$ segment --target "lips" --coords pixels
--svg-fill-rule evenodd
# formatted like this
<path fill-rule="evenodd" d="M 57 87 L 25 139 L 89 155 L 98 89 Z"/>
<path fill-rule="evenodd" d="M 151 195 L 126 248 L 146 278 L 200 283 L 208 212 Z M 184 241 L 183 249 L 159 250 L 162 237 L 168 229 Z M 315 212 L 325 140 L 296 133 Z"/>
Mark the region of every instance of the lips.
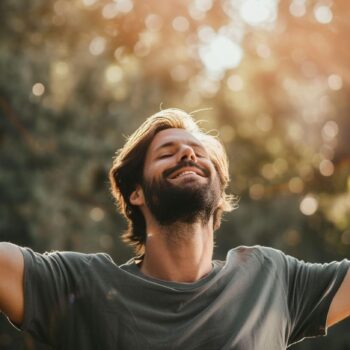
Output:
<path fill-rule="evenodd" d="M 183 176 L 193 174 L 205 177 L 205 174 L 199 169 L 195 167 L 182 167 L 182 168 L 172 173 L 170 177 L 168 178 L 173 179 L 178 178 Z"/>
<path fill-rule="evenodd" d="M 166 179 L 174 179 L 180 176 L 184 176 L 197 175 L 203 177 L 210 177 L 210 173 L 209 169 L 206 168 L 201 166 L 194 162 L 190 161 L 182 161 L 182 162 L 173 167 L 168 169 L 163 172 L 163 177 Z"/>

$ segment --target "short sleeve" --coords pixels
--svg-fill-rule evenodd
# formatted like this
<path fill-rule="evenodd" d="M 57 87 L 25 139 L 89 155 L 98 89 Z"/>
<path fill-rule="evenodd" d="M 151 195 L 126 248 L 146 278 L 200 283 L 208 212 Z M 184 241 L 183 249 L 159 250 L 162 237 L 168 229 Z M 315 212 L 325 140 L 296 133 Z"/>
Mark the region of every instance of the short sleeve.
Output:
<path fill-rule="evenodd" d="M 265 253 L 275 261 L 277 270 L 286 292 L 286 300 L 289 313 L 289 332 L 288 343 L 289 345 L 299 341 L 306 337 L 312 337 L 326 334 L 326 323 L 329 308 L 334 296 L 339 288 L 350 266 L 350 261 L 346 259 L 340 262 L 332 262 L 323 264 L 317 263 L 308 263 L 287 255 L 278 250 L 266 248 Z"/>
<path fill-rule="evenodd" d="M 41 254 L 33 252 L 30 248 L 21 248 L 24 259 L 24 319 L 20 328 L 30 333 L 33 337 L 42 342 L 51 345 L 55 336 L 56 322 L 65 311 L 71 300 L 81 293 L 79 289 L 79 280 L 89 265 L 90 258 L 88 254 L 75 253 L 71 252 L 57 252 Z"/>

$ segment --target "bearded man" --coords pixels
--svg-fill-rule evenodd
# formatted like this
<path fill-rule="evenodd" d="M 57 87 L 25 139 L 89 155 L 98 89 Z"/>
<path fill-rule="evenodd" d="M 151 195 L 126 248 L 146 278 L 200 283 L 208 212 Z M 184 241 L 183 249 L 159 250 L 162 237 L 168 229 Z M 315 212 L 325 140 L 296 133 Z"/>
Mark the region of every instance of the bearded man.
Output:
<path fill-rule="evenodd" d="M 315 264 L 305 263 L 274 249 L 260 246 L 235 248 L 229 251 L 225 261 L 213 260 L 214 231 L 219 228 L 222 214 L 236 207 L 235 198 L 226 193 L 229 178 L 226 154 L 220 142 L 215 138 L 201 131 L 190 115 L 178 109 L 167 109 L 148 118 L 117 153 L 110 172 L 111 189 L 120 210 L 130 224 L 123 240 L 135 247 L 136 257 L 118 267 L 108 255 L 59 252 L 41 254 L 7 243 L 0 244 L 0 307 L 16 326 L 56 349 L 72 350 L 81 349 L 191 349 L 280 350 L 307 337 L 325 334 L 328 327 L 350 315 L 350 286 L 349 261 Z"/>

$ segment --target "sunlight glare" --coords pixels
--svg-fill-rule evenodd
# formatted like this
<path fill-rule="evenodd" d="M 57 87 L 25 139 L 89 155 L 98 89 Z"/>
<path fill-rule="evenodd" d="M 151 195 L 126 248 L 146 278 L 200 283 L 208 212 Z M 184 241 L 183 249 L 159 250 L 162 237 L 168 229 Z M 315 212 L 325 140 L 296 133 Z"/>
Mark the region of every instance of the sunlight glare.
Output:
<path fill-rule="evenodd" d="M 82 0 L 83 4 L 86 6 L 91 6 L 95 4 L 96 2 L 96 0 Z"/>
<path fill-rule="evenodd" d="M 123 71 L 120 66 L 116 65 L 111 65 L 107 67 L 105 71 L 105 79 L 111 84 L 116 84 L 120 82 L 123 78 Z"/>
<path fill-rule="evenodd" d="M 114 1 L 116 4 L 116 9 L 121 12 L 123 13 L 127 13 L 131 11 L 133 8 L 133 2 L 130 0 L 114 0 Z"/>
<path fill-rule="evenodd" d="M 243 1 L 240 7 L 240 15 L 245 22 L 253 26 L 258 25 L 262 25 L 267 23 L 271 23 L 275 21 L 277 16 L 277 0 L 246 0 L 248 1 Z"/>
<path fill-rule="evenodd" d="M 195 7 L 200 11 L 205 12 L 209 11 L 212 7 L 213 5 L 213 1 L 211 0 L 195 0 L 194 3 Z"/>
<path fill-rule="evenodd" d="M 296 17 L 301 17 L 305 15 L 306 13 L 305 0 L 293 0 L 289 7 L 289 10 L 292 15 Z"/>
<path fill-rule="evenodd" d="M 332 90 L 337 91 L 341 89 L 343 85 L 342 77 L 336 74 L 331 74 L 328 78 L 327 80 L 329 88 Z"/>
<path fill-rule="evenodd" d="M 218 34 L 207 44 L 199 48 L 199 55 L 207 70 L 211 72 L 220 73 L 224 71 L 238 66 L 242 59 L 243 55 L 243 51 L 241 47 L 227 37 L 223 35 Z"/>
<path fill-rule="evenodd" d="M 333 18 L 333 14 L 329 6 L 323 5 L 318 5 L 314 10 L 314 15 L 317 21 L 322 24 L 327 24 L 331 22 Z"/>
<path fill-rule="evenodd" d="M 114 3 L 109 3 L 104 6 L 102 10 L 102 16 L 107 19 L 111 19 L 117 16 L 119 12 L 119 11 L 116 4 Z"/>
<path fill-rule="evenodd" d="M 93 38 L 90 43 L 89 48 L 90 53 L 95 56 L 101 55 L 104 51 L 106 46 L 106 39 L 103 37 L 98 36 L 94 38 Z"/>
<path fill-rule="evenodd" d="M 189 22 L 186 17 L 180 16 L 178 16 L 174 18 L 172 22 L 172 25 L 175 30 L 179 32 L 186 32 L 189 28 Z"/>

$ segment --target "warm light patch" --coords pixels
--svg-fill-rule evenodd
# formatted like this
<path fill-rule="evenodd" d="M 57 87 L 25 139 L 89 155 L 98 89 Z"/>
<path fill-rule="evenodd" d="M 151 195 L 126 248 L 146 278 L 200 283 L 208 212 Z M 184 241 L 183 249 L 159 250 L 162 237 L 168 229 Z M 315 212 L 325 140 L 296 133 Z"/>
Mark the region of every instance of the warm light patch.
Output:
<path fill-rule="evenodd" d="M 264 186 L 262 185 L 263 184 L 257 183 L 250 186 L 249 190 L 249 194 L 252 199 L 257 200 L 261 199 L 263 197 L 265 190 Z"/>
<path fill-rule="evenodd" d="M 329 6 L 325 5 L 318 5 L 314 10 L 314 14 L 315 18 L 319 23 L 323 24 L 327 24 L 331 22 L 333 18 L 333 14 Z"/>
<path fill-rule="evenodd" d="M 317 211 L 318 207 L 318 203 L 317 199 L 314 196 L 310 195 L 306 195 L 302 200 L 299 207 L 301 212 L 305 215 L 310 216 L 314 214 Z"/>
<path fill-rule="evenodd" d="M 95 4 L 97 0 L 82 0 L 82 3 L 86 6 L 88 7 L 93 5 Z"/>
<path fill-rule="evenodd" d="M 305 15 L 306 13 L 305 0 L 293 0 L 290 5 L 289 8 L 290 13 L 294 16 L 297 17 L 301 17 Z"/>
<path fill-rule="evenodd" d="M 247 0 L 242 2 L 240 9 L 240 15 L 245 22 L 253 26 L 267 23 L 271 23 L 275 21 L 277 16 L 277 1 L 273 0 Z"/>
<path fill-rule="evenodd" d="M 220 73 L 228 69 L 231 69 L 238 66 L 242 59 L 243 55 L 243 51 L 241 47 L 226 36 L 217 33 L 209 43 L 200 47 L 199 51 L 199 55 L 204 64 L 208 71 Z"/>
<path fill-rule="evenodd" d="M 234 128 L 230 125 L 226 124 L 228 125 L 223 125 L 220 129 L 219 136 L 220 134 L 220 137 L 223 141 L 224 142 L 228 143 L 232 141 L 233 140 L 235 136 L 235 132 Z"/>
<path fill-rule="evenodd" d="M 53 70 L 54 74 L 55 74 L 62 77 L 66 77 L 69 73 L 70 71 L 69 66 L 66 62 L 62 61 L 58 61 L 53 63 Z"/>
<path fill-rule="evenodd" d="M 103 220 L 105 215 L 104 211 L 100 208 L 99 207 L 95 207 L 91 209 L 89 214 L 91 219 L 96 222 L 99 222 Z"/>
<path fill-rule="evenodd" d="M 162 18 L 159 15 L 155 14 L 151 14 L 146 17 L 145 22 L 146 28 L 151 31 L 158 31 L 162 28 L 163 22 Z"/>
<path fill-rule="evenodd" d="M 186 18 L 182 16 L 178 16 L 177 18 L 176 16 L 172 22 L 172 25 L 175 30 L 179 32 L 186 32 L 189 28 L 189 22 Z"/>
<path fill-rule="evenodd" d="M 129 13 L 133 8 L 133 2 L 130 0 L 115 0 L 113 1 L 117 4 L 116 5 L 117 10 L 123 13 Z"/>
<path fill-rule="evenodd" d="M 289 180 L 288 185 L 290 192 L 295 193 L 297 194 L 302 192 L 304 189 L 304 184 L 303 180 L 299 177 L 294 177 Z"/>
<path fill-rule="evenodd" d="M 244 85 L 243 79 L 238 75 L 236 74 L 232 75 L 227 79 L 227 86 L 228 86 L 230 90 L 235 91 L 239 91 L 243 89 Z"/>
<path fill-rule="evenodd" d="M 340 76 L 336 74 L 331 74 L 328 78 L 327 80 L 329 88 L 332 90 L 337 91 L 341 89 L 343 85 L 343 81 L 341 77 L 342 76 Z"/>
<path fill-rule="evenodd" d="M 324 176 L 328 177 L 329 176 L 333 175 L 334 171 L 334 167 L 333 162 L 327 159 L 324 159 L 320 162 L 319 167 L 320 173 Z"/>
<path fill-rule="evenodd" d="M 32 91 L 33 95 L 38 96 L 40 96 L 44 94 L 45 90 L 45 86 L 41 83 L 35 83 L 32 87 Z"/>
<path fill-rule="evenodd" d="M 337 135 L 339 131 L 339 128 L 336 122 L 334 121 L 327 121 L 323 127 L 322 130 L 322 136 L 325 141 L 329 141 L 334 139 Z"/>
<path fill-rule="evenodd" d="M 105 77 L 108 83 L 115 84 L 120 82 L 123 78 L 123 71 L 120 66 L 116 65 L 109 65 L 105 71 Z"/>
<path fill-rule="evenodd" d="M 271 55 L 271 50 L 267 45 L 263 44 L 258 44 L 256 48 L 256 52 L 258 56 L 264 59 L 266 59 L 270 57 Z"/>
<path fill-rule="evenodd" d="M 188 79 L 189 75 L 189 71 L 187 66 L 185 65 L 180 64 L 175 66 L 171 69 L 170 74 L 173 80 L 178 82 L 185 81 Z"/>
<path fill-rule="evenodd" d="M 212 8 L 213 4 L 213 1 L 211 0 L 195 0 L 194 3 L 195 7 L 200 11 L 204 12 L 208 11 Z"/>
<path fill-rule="evenodd" d="M 92 55 L 96 56 L 100 55 L 104 52 L 106 45 L 106 39 L 102 37 L 98 36 L 91 40 L 89 47 L 89 50 Z"/>

